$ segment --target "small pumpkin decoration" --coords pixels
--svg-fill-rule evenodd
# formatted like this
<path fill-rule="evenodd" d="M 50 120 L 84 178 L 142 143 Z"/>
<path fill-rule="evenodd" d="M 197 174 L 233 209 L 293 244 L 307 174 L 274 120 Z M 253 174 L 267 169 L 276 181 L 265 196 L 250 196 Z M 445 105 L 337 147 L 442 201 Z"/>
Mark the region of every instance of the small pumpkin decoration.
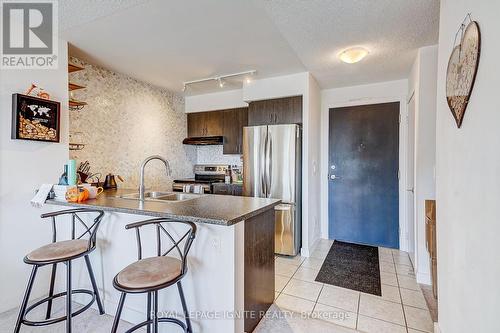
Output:
<path fill-rule="evenodd" d="M 79 203 L 83 202 L 89 199 L 89 192 L 85 187 L 81 187 L 75 186 L 73 187 L 68 189 L 66 193 L 66 199 L 68 202 Z"/>

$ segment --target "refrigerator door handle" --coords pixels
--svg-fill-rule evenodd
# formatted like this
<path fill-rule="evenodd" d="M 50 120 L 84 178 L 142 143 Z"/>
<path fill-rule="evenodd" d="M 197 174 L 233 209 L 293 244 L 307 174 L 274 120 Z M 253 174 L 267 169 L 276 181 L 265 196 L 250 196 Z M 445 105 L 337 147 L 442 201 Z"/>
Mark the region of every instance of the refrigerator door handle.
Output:
<path fill-rule="evenodd" d="M 269 134 L 267 153 L 268 164 L 267 167 L 267 190 L 268 196 L 269 198 L 271 194 L 272 182 L 272 139 L 270 135 Z"/>
<path fill-rule="evenodd" d="M 267 153 L 267 146 L 268 134 L 266 131 L 266 135 L 264 141 L 263 148 L 264 157 L 261 161 L 261 180 L 260 178 L 261 185 L 261 189 L 262 193 L 259 195 L 262 197 L 267 197 L 267 191 L 266 170 L 266 159 L 265 157 Z"/>
<path fill-rule="evenodd" d="M 263 198 L 267 198 L 269 194 L 269 190 L 267 184 L 267 163 L 268 165 L 267 153 L 268 147 L 267 147 L 269 140 L 269 132 L 266 127 L 266 136 L 264 140 L 264 157 L 262 160 L 262 184 Z"/>

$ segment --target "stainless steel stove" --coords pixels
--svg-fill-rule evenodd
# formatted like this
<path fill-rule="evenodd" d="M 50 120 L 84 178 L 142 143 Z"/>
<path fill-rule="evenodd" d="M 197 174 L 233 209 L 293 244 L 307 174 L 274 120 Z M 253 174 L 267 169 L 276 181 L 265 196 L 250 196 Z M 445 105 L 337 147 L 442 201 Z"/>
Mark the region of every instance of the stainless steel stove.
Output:
<path fill-rule="evenodd" d="M 204 193 L 212 193 L 213 191 L 212 184 L 224 182 L 225 176 L 228 166 L 226 165 L 194 165 L 194 172 L 195 178 L 187 179 L 182 179 L 174 180 L 173 191 L 178 192 L 184 192 L 184 185 L 199 185 L 203 187 Z"/>

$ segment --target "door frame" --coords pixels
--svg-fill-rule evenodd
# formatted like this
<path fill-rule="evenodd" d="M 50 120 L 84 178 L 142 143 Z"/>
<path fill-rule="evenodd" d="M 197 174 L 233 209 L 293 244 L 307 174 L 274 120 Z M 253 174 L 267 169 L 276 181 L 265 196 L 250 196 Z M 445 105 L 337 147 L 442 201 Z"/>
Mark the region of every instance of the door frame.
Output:
<path fill-rule="evenodd" d="M 321 234 L 322 238 L 328 239 L 329 232 L 328 191 L 328 174 L 329 170 L 328 166 L 329 142 L 329 119 L 330 109 L 336 108 L 395 102 L 399 102 L 400 106 L 399 119 L 399 210 L 399 242 L 400 250 L 404 251 L 408 251 L 408 219 L 406 218 L 407 210 L 406 202 L 401 198 L 405 198 L 407 166 L 406 164 L 407 144 L 408 140 L 407 133 L 406 119 L 407 113 L 407 95 L 399 97 L 380 97 L 355 99 L 343 102 L 335 102 L 322 107 L 323 113 L 322 117 L 323 129 L 321 136 L 322 148 L 321 147 L 322 157 L 321 183 L 322 205 Z"/>

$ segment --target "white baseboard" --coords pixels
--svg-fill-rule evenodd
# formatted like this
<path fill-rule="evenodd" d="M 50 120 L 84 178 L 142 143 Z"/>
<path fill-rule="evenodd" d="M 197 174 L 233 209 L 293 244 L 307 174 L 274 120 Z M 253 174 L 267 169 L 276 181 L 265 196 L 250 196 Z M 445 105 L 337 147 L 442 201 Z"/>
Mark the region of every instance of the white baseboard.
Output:
<path fill-rule="evenodd" d="M 300 251 L 300 255 L 304 257 L 310 257 L 310 252 L 308 248 L 302 247 Z"/>
<path fill-rule="evenodd" d="M 300 251 L 301 256 L 306 257 L 310 257 L 311 252 L 312 252 L 318 243 L 321 238 L 318 238 L 313 242 L 314 243 L 307 248 L 306 247 L 302 247 Z"/>
<path fill-rule="evenodd" d="M 429 273 L 422 273 L 418 272 L 416 275 L 416 279 L 419 284 L 430 285 L 431 285 L 431 277 Z"/>

